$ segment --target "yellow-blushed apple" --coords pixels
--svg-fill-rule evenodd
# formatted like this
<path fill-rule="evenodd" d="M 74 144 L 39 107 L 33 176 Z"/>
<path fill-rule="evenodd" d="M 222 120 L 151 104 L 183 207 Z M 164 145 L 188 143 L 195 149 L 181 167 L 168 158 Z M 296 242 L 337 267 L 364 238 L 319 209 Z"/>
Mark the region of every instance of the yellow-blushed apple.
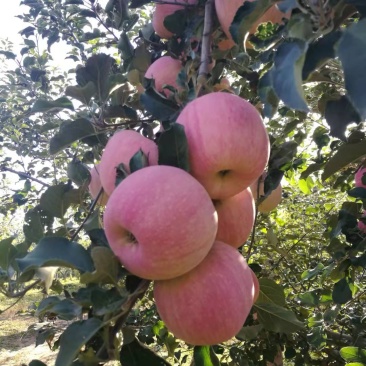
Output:
<path fill-rule="evenodd" d="M 215 200 L 214 203 L 218 216 L 218 229 L 216 239 L 217 240 L 224 242 L 237 248 L 244 244 L 252 230 L 255 218 L 255 206 L 251 191 L 248 187 L 245 190 L 234 196 L 221 200 Z"/>
<path fill-rule="evenodd" d="M 268 213 L 276 208 L 282 199 L 282 188 L 281 183 L 258 205 L 258 211 L 262 213 Z M 259 180 L 253 183 L 250 188 L 254 199 L 257 200 L 262 196 L 264 196 L 264 185 L 265 173 Z M 259 186 L 259 195 L 258 192 L 258 184 Z"/>
<path fill-rule="evenodd" d="M 230 93 L 215 92 L 200 97 L 187 104 L 176 121 L 184 126 L 188 144 L 191 173 L 207 190 L 212 199 L 224 199 L 237 194 L 252 184 L 262 173 L 268 161 L 270 148 L 268 135 L 261 117 L 255 107 L 242 98 Z"/>
<path fill-rule="evenodd" d="M 154 79 L 155 83 L 155 88 L 158 92 L 163 93 L 168 96 L 171 95 L 171 91 L 163 88 L 164 85 L 169 85 L 179 90 L 180 89 L 177 83 L 177 77 L 182 68 L 182 65 L 180 61 L 169 56 L 163 56 L 150 65 L 148 69 L 145 74 L 145 78 Z"/>
<path fill-rule="evenodd" d="M 184 275 L 170 280 L 154 282 L 154 294 L 157 310 L 169 330 L 178 338 L 192 345 L 212 345 L 227 341 L 236 335 L 242 327 L 253 305 L 254 287 L 252 273 L 243 256 L 233 247 L 224 243 L 216 241 L 211 250 L 203 261 L 191 271 Z"/>
<path fill-rule="evenodd" d="M 109 197 L 115 188 L 116 174 L 116 168 L 122 163 L 123 163 L 128 174 L 130 172 L 129 167 L 130 159 L 141 149 L 147 157 L 149 165 L 158 165 L 158 149 L 156 144 L 151 140 L 143 136 L 135 130 L 122 130 L 115 133 L 109 140 L 102 155 L 99 167 L 100 179 L 104 190 Z"/>
<path fill-rule="evenodd" d="M 100 190 L 102 187 L 100 179 L 99 170 L 99 164 L 96 164 L 90 171 L 91 179 L 88 187 L 90 194 L 93 199 L 96 199 L 97 195 L 98 195 Z M 109 196 L 104 192 L 103 191 L 97 203 L 103 206 L 107 204 Z"/>
<path fill-rule="evenodd" d="M 169 166 L 161 166 L 146 167 L 131 174 L 120 183 L 113 192 L 109 199 L 104 216 L 104 225 L 107 238 L 111 248 L 124 266 L 133 274 L 142 278 L 153 280 L 168 279 L 179 276 L 189 271 L 199 264 L 206 256 L 213 244 L 217 230 L 217 215 L 213 204 L 209 196 L 201 184 L 188 173 L 181 169 Z"/>
<path fill-rule="evenodd" d="M 364 173 L 366 175 L 366 167 L 362 167 L 358 169 L 355 175 L 355 186 L 358 187 L 366 188 L 366 183 L 365 185 L 362 181 L 362 177 L 363 179 Z M 364 177 L 366 178 L 366 176 Z"/>
<path fill-rule="evenodd" d="M 175 1 L 170 1 L 178 4 L 156 4 L 152 19 L 152 24 L 155 31 L 161 38 L 168 39 L 172 37 L 173 33 L 166 28 L 164 24 L 164 20 L 167 16 L 171 15 L 177 11 L 184 9 L 186 4 L 192 5 L 197 4 L 198 0 L 177 0 Z"/>

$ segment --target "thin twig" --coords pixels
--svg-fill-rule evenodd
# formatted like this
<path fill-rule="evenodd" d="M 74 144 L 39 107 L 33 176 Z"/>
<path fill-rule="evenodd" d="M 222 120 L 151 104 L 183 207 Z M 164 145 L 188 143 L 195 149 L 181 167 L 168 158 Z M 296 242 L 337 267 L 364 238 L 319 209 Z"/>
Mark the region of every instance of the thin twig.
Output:
<path fill-rule="evenodd" d="M 32 180 L 46 187 L 50 187 L 52 186 L 38 179 L 31 176 L 30 174 L 17 171 L 7 167 L 3 166 L 0 169 L 0 171 L 7 171 L 18 175 L 23 178 L 27 179 Z"/>

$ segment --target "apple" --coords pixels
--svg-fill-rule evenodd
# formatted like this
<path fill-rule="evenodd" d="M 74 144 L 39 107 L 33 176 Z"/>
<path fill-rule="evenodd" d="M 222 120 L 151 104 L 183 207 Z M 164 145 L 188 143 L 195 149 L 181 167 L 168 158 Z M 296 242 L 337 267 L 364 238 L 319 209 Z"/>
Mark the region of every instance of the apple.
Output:
<path fill-rule="evenodd" d="M 268 161 L 270 148 L 268 135 L 261 117 L 256 108 L 247 101 L 231 93 L 216 92 L 204 95 L 187 104 L 176 121 L 184 126 L 188 144 L 191 173 L 207 190 L 212 199 L 224 199 L 239 193 L 252 184 L 262 173 Z"/>
<path fill-rule="evenodd" d="M 238 194 L 223 200 L 216 200 L 214 203 L 218 216 L 218 229 L 216 239 L 217 240 L 224 242 L 237 248 L 244 244 L 248 238 L 254 224 L 255 216 L 255 206 L 251 191 L 247 188 Z"/>
<path fill-rule="evenodd" d="M 181 169 L 169 166 L 150 166 L 137 171 L 127 177 L 116 187 L 109 199 L 104 216 L 104 225 L 107 238 L 111 248 L 125 268 L 133 274 L 142 278 L 153 280 L 170 279 L 181 275 L 189 271 L 199 264 L 206 256 L 213 244 L 217 230 L 217 216 L 213 203 L 204 188 L 189 174 Z"/>
<path fill-rule="evenodd" d="M 99 163 L 92 168 L 90 172 L 91 178 L 88 188 L 91 196 L 95 200 L 98 195 L 98 194 L 102 187 L 100 179 L 99 170 Z M 98 201 L 98 204 L 103 205 L 103 206 L 107 204 L 109 196 L 104 192 L 103 191 Z"/>
<path fill-rule="evenodd" d="M 364 174 L 366 174 L 366 167 L 362 167 L 358 169 L 355 175 L 355 186 L 358 187 L 366 188 L 366 183 L 365 185 L 362 181 L 362 177 L 363 179 Z"/>
<path fill-rule="evenodd" d="M 235 15 L 238 10 L 245 2 L 245 0 L 215 0 L 216 13 L 222 29 L 228 38 L 228 40 L 222 48 L 224 47 L 224 50 L 232 48 L 236 44 L 233 40 L 229 29 L 234 19 Z M 278 9 L 277 5 L 273 5 L 264 15 L 255 22 L 249 31 L 250 34 L 254 34 L 261 23 L 271 22 L 274 23 L 282 23 L 282 20 L 284 17 L 289 18 L 291 12 L 284 14 Z M 255 0 L 253 0 L 247 0 L 251 2 Z M 245 45 L 248 46 L 248 43 Z"/>
<path fill-rule="evenodd" d="M 198 0 L 181 0 L 176 2 L 178 4 L 156 4 L 155 10 L 153 14 L 152 20 L 152 24 L 155 31 L 161 38 L 170 39 L 173 35 L 164 25 L 164 21 L 165 17 L 171 15 L 177 11 L 185 8 L 185 4 L 197 4 Z"/>
<path fill-rule="evenodd" d="M 149 165 L 158 165 L 158 149 L 155 143 L 134 130 L 122 130 L 115 133 L 109 140 L 102 155 L 99 166 L 100 178 L 103 189 L 109 197 L 115 188 L 116 174 L 116 168 L 122 163 L 124 164 L 128 174 L 130 172 L 129 167 L 130 159 L 141 149 L 147 157 Z"/>
<path fill-rule="evenodd" d="M 167 89 L 163 89 L 163 85 L 169 85 L 179 90 L 180 88 L 177 83 L 177 77 L 182 68 L 182 65 L 180 61 L 169 56 L 163 56 L 150 65 L 148 69 L 145 74 L 145 78 L 154 79 L 155 83 L 155 89 L 161 93 L 165 93 L 168 97 L 172 93 Z"/>
<path fill-rule="evenodd" d="M 236 335 L 242 327 L 253 305 L 254 287 L 251 270 L 242 255 L 233 247 L 224 243 L 216 241 L 211 250 L 203 261 L 191 271 L 184 275 L 170 280 L 154 282 L 154 294 L 157 311 L 169 330 L 178 338 L 192 345 L 212 345 L 227 341 Z"/>
<path fill-rule="evenodd" d="M 282 187 L 280 183 L 258 206 L 258 211 L 262 213 L 268 213 L 276 208 L 282 199 Z M 258 179 L 260 180 L 253 183 L 250 187 L 253 196 L 255 200 L 259 199 L 260 197 L 265 195 L 264 192 L 264 183 L 265 175 Z M 259 196 L 258 193 L 258 183 L 259 185 Z"/>
<path fill-rule="evenodd" d="M 252 269 L 251 268 L 253 282 L 254 286 L 254 292 L 253 299 L 253 303 L 255 303 L 258 299 L 260 291 L 260 286 L 259 281 L 256 275 Z"/>

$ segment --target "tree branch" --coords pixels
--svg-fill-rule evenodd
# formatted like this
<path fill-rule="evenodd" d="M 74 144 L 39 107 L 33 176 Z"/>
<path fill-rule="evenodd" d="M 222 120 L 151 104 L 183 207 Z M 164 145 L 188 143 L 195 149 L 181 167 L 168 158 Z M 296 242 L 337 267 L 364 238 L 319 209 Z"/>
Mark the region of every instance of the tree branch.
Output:
<path fill-rule="evenodd" d="M 3 165 L 0 169 L 0 171 L 7 171 L 18 175 L 19 177 L 31 180 L 36 182 L 46 187 L 50 187 L 52 186 L 38 179 L 33 177 L 27 173 L 20 172 L 4 166 Z"/>

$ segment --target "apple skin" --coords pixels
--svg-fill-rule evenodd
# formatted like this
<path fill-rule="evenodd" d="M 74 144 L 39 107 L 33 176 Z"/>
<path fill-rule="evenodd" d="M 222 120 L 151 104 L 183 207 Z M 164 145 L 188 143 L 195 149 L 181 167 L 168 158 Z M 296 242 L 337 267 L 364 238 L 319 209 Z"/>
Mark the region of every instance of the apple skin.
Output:
<path fill-rule="evenodd" d="M 164 25 L 164 20 L 167 16 L 171 15 L 176 11 L 184 9 L 186 7 L 184 5 L 164 4 L 156 4 L 155 10 L 153 14 L 152 20 L 152 24 L 155 31 L 160 37 L 166 39 L 170 39 L 173 35 Z M 186 3 L 191 4 L 197 4 L 198 0 L 181 0 L 177 2 L 182 4 Z"/>
<path fill-rule="evenodd" d="M 253 227 L 255 218 L 255 206 L 251 191 L 248 188 L 236 195 L 220 201 L 214 201 L 215 206 L 218 216 L 218 228 L 216 240 L 226 243 L 236 248 L 238 248 L 245 243 L 249 236 Z"/>
<path fill-rule="evenodd" d="M 268 213 L 273 210 L 278 206 L 282 199 L 282 187 L 280 183 L 258 206 L 258 211 L 262 213 Z M 258 181 L 255 181 L 250 187 L 253 196 L 256 201 L 258 198 Z M 265 175 L 263 175 L 259 184 L 259 197 L 264 196 L 264 183 Z"/>
<path fill-rule="evenodd" d="M 245 100 L 233 94 L 218 92 L 207 94 L 192 101 L 186 106 L 176 121 L 184 126 L 188 144 L 191 173 L 206 189 L 212 199 L 224 199 L 239 193 L 252 184 L 262 173 L 268 161 L 270 148 L 268 135 L 261 117 L 255 107 Z"/>
<path fill-rule="evenodd" d="M 255 303 L 258 299 L 260 291 L 260 286 L 259 281 L 256 275 L 252 269 L 251 268 L 253 282 L 254 286 L 254 292 L 253 299 L 253 303 Z"/>
<path fill-rule="evenodd" d="M 355 175 L 355 186 L 358 187 L 366 188 L 366 185 L 362 183 L 362 178 L 365 173 L 366 175 L 366 167 L 360 167 L 362 168 L 358 169 Z"/>
<path fill-rule="evenodd" d="M 179 90 L 176 80 L 178 75 L 182 68 L 182 65 L 180 61 L 169 56 L 163 56 L 150 65 L 148 69 L 145 74 L 145 78 L 154 79 L 155 83 L 155 89 L 160 93 L 164 93 L 169 97 L 172 93 L 168 90 L 163 88 L 164 85 L 169 85 L 174 87 Z"/>
<path fill-rule="evenodd" d="M 236 44 L 233 40 L 229 29 L 237 11 L 245 2 L 245 0 L 215 0 L 215 6 L 218 19 L 220 23 L 222 29 L 228 38 L 228 42 L 223 46 L 224 50 L 232 48 Z M 254 34 L 261 23 L 269 22 L 276 23 L 282 23 L 282 18 L 286 17 L 286 19 L 290 17 L 291 12 L 284 14 L 278 9 L 277 5 L 273 5 L 260 19 L 255 23 L 249 31 L 250 34 Z M 245 46 L 250 47 L 248 41 Z M 247 0 L 251 2 L 255 0 L 253 0 Z"/>
<path fill-rule="evenodd" d="M 236 335 L 242 327 L 253 305 L 254 286 L 251 271 L 244 258 L 236 249 L 222 242 L 216 241 L 206 258 L 196 267 L 185 275 L 167 281 L 155 281 L 154 286 L 154 294 L 157 311 L 169 330 L 178 338 L 192 345 L 212 345 L 227 341 Z"/>
<path fill-rule="evenodd" d="M 96 164 L 90 171 L 91 179 L 88 188 L 91 196 L 94 200 L 96 198 L 99 192 L 102 187 L 100 179 L 99 170 L 99 164 Z M 107 204 L 109 196 L 104 192 L 103 191 L 98 201 L 98 204 L 104 206 Z"/>
<path fill-rule="evenodd" d="M 157 146 L 153 141 L 146 138 L 136 131 L 132 130 L 121 130 L 123 131 L 116 132 L 109 140 L 102 155 L 99 168 L 101 183 L 106 194 L 110 196 L 115 187 L 116 173 L 117 166 L 122 163 L 125 165 L 127 172 L 130 172 L 129 167 L 130 159 L 141 149 L 148 158 L 149 165 L 158 165 L 158 150 Z"/>
<path fill-rule="evenodd" d="M 153 280 L 170 279 L 181 275 L 189 271 L 199 264 L 206 256 L 213 244 L 217 230 L 217 216 L 213 203 L 204 188 L 189 174 L 183 170 L 169 166 L 150 166 L 137 171 L 125 178 L 115 189 L 109 199 L 104 216 L 104 225 L 107 238 L 111 248 L 124 266 L 133 274 L 142 278 Z"/>

